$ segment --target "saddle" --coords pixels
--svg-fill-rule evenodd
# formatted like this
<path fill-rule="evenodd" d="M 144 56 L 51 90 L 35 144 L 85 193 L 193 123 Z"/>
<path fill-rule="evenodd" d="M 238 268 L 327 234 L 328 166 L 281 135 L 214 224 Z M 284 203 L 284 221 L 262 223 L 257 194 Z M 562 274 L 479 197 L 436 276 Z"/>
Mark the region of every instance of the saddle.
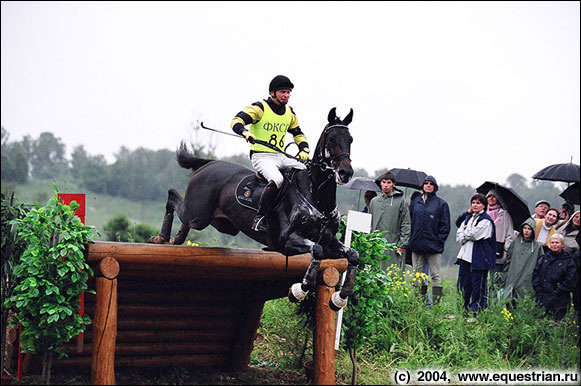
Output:
<path fill-rule="evenodd" d="M 264 177 L 263 177 L 257 173 L 245 177 L 240 180 L 236 188 L 236 199 L 239 205 L 258 211 L 261 196 L 268 182 Z M 298 169 L 292 168 L 286 168 L 281 170 L 284 180 L 282 185 L 278 192 L 273 205 L 274 210 L 281 202 Z"/>

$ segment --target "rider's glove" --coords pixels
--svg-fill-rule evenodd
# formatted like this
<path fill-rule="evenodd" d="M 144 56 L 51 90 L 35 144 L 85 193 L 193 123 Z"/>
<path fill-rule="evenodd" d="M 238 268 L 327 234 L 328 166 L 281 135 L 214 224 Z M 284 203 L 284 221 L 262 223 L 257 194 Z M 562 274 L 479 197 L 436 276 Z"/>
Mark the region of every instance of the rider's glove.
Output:
<path fill-rule="evenodd" d="M 253 134 L 249 131 L 246 130 L 242 132 L 242 134 L 248 143 L 254 144 L 256 142 L 256 138 L 254 134 Z"/>
<path fill-rule="evenodd" d="M 299 152 L 298 157 L 302 162 L 307 162 L 309 159 L 309 150 L 308 148 L 304 148 L 303 150 Z"/>

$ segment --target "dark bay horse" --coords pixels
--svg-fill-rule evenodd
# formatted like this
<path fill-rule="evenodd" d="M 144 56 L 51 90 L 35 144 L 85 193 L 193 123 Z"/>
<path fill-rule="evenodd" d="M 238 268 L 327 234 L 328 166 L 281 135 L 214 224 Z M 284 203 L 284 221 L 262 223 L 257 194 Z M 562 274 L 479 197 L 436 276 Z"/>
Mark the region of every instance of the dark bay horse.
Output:
<path fill-rule="evenodd" d="M 149 239 L 149 243 L 168 243 L 180 245 L 184 242 L 190 229 L 201 230 L 211 225 L 221 232 L 232 235 L 242 232 L 251 238 L 287 256 L 311 252 L 312 260 L 301 283 L 295 283 L 289 290 L 289 300 L 294 301 L 302 300 L 310 289 L 314 288 L 317 272 L 322 259 L 348 258 L 348 267 L 345 282 L 340 290 L 332 295 L 329 306 L 336 311 L 345 306 L 348 297 L 352 294 L 359 256 L 355 250 L 344 245 L 336 238 L 340 220 L 336 202 L 336 187 L 349 181 L 353 174 L 350 157 L 350 147 L 352 140 L 348 126 L 353 116 L 353 109 L 343 120 L 336 116 L 336 109 L 332 108 L 328 115 L 328 121 L 318 141 L 312 160 L 308 164 L 306 170 L 300 170 L 292 175 L 292 182 L 285 173 L 285 182 L 288 186 L 280 203 L 275 205 L 268 216 L 270 232 L 258 232 L 250 229 L 256 211 L 237 202 L 236 195 L 237 184 L 244 178 L 256 172 L 238 164 L 222 161 L 197 158 L 190 153 L 183 142 L 177 152 L 178 165 L 194 170 L 183 199 L 175 189 L 169 189 L 165 215 L 160 234 Z M 174 238 L 169 238 L 175 211 L 183 224 Z"/>

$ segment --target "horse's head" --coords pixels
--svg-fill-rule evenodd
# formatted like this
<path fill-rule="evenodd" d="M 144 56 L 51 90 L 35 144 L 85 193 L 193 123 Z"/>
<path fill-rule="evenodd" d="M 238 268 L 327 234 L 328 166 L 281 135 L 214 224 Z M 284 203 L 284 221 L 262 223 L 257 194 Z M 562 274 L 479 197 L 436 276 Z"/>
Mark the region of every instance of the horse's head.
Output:
<path fill-rule="evenodd" d="M 328 123 L 325 127 L 317 145 L 315 163 L 319 165 L 322 169 L 333 170 L 335 173 L 335 179 L 338 184 L 343 184 L 348 182 L 352 176 L 354 171 L 351 165 L 350 152 L 350 147 L 353 139 L 349 131 L 348 125 L 351 123 L 353 115 L 353 109 L 351 109 L 348 115 L 342 120 L 336 114 L 336 108 L 332 108 L 329 113 L 328 118 Z"/>

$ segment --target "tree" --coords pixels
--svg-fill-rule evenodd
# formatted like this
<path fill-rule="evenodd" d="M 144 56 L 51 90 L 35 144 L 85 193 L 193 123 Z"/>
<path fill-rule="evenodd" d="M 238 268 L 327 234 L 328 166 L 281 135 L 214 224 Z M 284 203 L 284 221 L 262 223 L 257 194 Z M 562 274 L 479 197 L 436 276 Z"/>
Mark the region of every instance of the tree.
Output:
<path fill-rule="evenodd" d="M 105 159 L 103 155 L 91 156 L 87 154 L 83 146 L 79 145 L 73 149 L 71 156 L 71 175 L 79 182 L 81 186 L 96 193 L 105 193 L 107 190 L 107 185 L 109 169 Z"/>
<path fill-rule="evenodd" d="M 33 141 L 32 146 L 32 156 L 31 160 L 33 177 L 41 179 L 50 179 L 65 174 L 68 170 L 68 164 L 65 158 L 65 145 L 61 142 L 60 138 L 56 138 L 52 133 L 46 132 L 42 132 L 37 141 Z"/>
<path fill-rule="evenodd" d="M 3 180 L 21 183 L 27 182 L 29 169 L 28 164 L 28 159 L 26 151 L 22 143 L 15 142 L 13 143 L 8 142 L 9 134 L 2 126 L 1 131 L 2 135 L 1 156 L 1 175 Z"/>
<path fill-rule="evenodd" d="M 128 217 L 124 214 L 118 214 L 110 220 L 104 225 L 104 230 L 106 233 L 106 237 L 108 241 L 129 242 L 133 242 L 144 243 L 152 236 L 158 233 L 158 230 L 147 224 L 132 224 Z"/>
<path fill-rule="evenodd" d="M 16 227 L 19 235 L 27 245 L 14 272 L 15 279 L 18 283 L 14 289 L 13 294 L 6 302 L 5 307 L 16 307 L 16 321 L 21 324 L 23 329 L 20 337 L 22 351 L 41 355 L 43 365 L 42 378 L 44 384 L 50 384 L 50 378 L 53 355 L 66 356 L 63 346 L 73 337 L 84 331 L 90 320 L 88 315 L 78 315 L 79 305 L 78 296 L 88 288 L 87 283 L 89 274 L 94 274 L 85 260 L 84 251 L 85 245 L 92 240 L 92 227 L 84 225 L 73 213 L 80 205 L 74 201 L 69 205 L 62 204 L 58 196 L 58 190 L 53 183 L 54 195 L 43 208 L 37 203 L 29 210 L 24 218 L 11 221 Z"/>

